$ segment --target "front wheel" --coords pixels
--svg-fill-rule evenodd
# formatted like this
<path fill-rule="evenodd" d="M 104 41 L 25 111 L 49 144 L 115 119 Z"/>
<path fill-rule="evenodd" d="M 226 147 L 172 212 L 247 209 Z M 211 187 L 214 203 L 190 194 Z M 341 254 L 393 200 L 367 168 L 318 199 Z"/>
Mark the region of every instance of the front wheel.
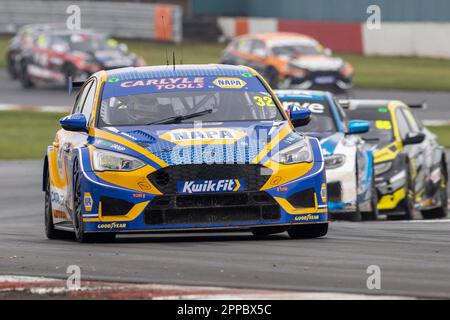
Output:
<path fill-rule="evenodd" d="M 31 78 L 30 74 L 28 72 L 28 64 L 26 61 L 22 61 L 20 64 L 20 81 L 23 88 L 28 89 L 34 87 L 34 83 Z"/>
<path fill-rule="evenodd" d="M 267 81 L 271 88 L 276 89 L 279 87 L 279 74 L 277 70 L 273 67 L 269 67 L 264 73 L 266 81 Z"/>
<path fill-rule="evenodd" d="M 326 235 L 328 231 L 328 223 L 324 223 L 320 224 L 312 224 L 296 225 L 290 226 L 286 229 L 289 235 L 292 239 L 305 239 L 316 238 L 321 237 Z"/>
<path fill-rule="evenodd" d="M 108 233 L 104 232 L 100 233 L 86 233 L 84 227 L 82 211 L 81 180 L 80 182 L 81 173 L 79 169 L 78 161 L 75 161 L 73 172 L 73 209 L 74 207 L 73 216 L 73 222 L 75 234 L 77 241 L 81 243 L 103 242 L 114 242 L 115 238 L 115 233 Z"/>
<path fill-rule="evenodd" d="M 373 221 L 377 220 L 379 215 L 378 204 L 378 194 L 374 180 L 376 175 L 372 174 L 371 193 L 371 211 L 362 213 L 362 219 L 365 221 Z"/>

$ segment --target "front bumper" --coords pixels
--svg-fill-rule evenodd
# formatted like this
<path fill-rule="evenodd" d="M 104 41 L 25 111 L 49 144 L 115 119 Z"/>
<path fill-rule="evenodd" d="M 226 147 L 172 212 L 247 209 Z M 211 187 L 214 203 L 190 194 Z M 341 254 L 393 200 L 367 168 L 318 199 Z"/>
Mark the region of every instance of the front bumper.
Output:
<path fill-rule="evenodd" d="M 346 77 L 342 76 L 339 72 L 331 71 L 317 71 L 315 72 L 309 72 L 304 75 L 298 75 L 294 74 L 286 76 L 283 80 L 281 87 L 284 88 L 291 88 L 307 90 L 308 89 L 320 89 L 334 91 L 343 91 L 348 90 L 352 88 L 352 76 Z"/>
<path fill-rule="evenodd" d="M 375 180 L 378 194 L 379 194 L 378 209 L 384 211 L 395 211 L 399 204 L 406 197 L 405 187 L 407 175 L 405 170 L 401 170 L 393 175 L 385 175 L 377 176 Z"/>
<path fill-rule="evenodd" d="M 326 197 L 325 173 L 321 162 L 317 162 L 306 176 L 275 187 L 263 190 L 223 193 L 201 193 L 189 195 L 173 194 L 160 194 L 127 189 L 106 182 L 101 179 L 93 172 L 84 172 L 81 182 L 83 200 L 83 218 L 86 232 L 139 232 L 183 230 L 246 229 L 258 226 L 281 225 L 290 225 L 296 223 L 324 223 L 328 221 L 328 215 Z"/>
<path fill-rule="evenodd" d="M 342 167 L 326 170 L 327 180 L 328 202 L 328 208 L 330 213 L 340 213 L 353 212 L 356 210 L 357 198 L 355 171 Z"/>

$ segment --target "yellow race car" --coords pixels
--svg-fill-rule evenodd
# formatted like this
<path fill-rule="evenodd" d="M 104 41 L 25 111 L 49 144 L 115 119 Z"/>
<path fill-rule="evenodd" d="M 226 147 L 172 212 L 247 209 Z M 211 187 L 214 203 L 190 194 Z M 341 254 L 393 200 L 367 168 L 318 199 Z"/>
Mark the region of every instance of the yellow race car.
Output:
<path fill-rule="evenodd" d="M 362 134 L 363 139 L 368 143 L 373 145 L 375 149 L 374 155 L 376 184 L 379 195 L 378 209 L 392 219 L 414 219 L 415 209 L 419 209 L 425 219 L 439 218 L 448 216 L 448 201 L 447 188 L 448 174 L 446 154 L 443 147 L 439 145 L 434 134 L 429 131 L 415 116 L 408 105 L 400 101 L 392 100 L 347 100 L 342 102 L 350 119 L 359 119 L 371 121 L 371 129 L 366 133 Z"/>

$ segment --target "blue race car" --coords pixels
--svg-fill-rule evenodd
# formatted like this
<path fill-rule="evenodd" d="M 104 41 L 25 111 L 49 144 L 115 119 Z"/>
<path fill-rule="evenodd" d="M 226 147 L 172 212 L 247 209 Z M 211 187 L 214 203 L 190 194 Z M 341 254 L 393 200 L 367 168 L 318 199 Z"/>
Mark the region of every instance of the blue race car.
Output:
<path fill-rule="evenodd" d="M 281 104 L 263 78 L 251 68 L 240 66 L 210 65 L 182 65 L 175 68 L 164 66 L 119 69 L 97 72 L 88 79 L 81 88 L 71 114 L 60 121 L 62 126 L 48 150 L 44 161 L 45 223 L 47 237 L 52 239 L 64 236 L 64 232 L 74 232 L 79 242 L 112 241 L 118 233 L 184 230 L 250 230 L 257 236 L 287 231 L 292 238 L 311 238 L 323 236 L 327 233 L 328 225 L 325 173 L 322 153 L 318 139 L 306 136 L 294 130 L 293 125 L 300 126 L 309 122 L 311 113 L 308 109 L 293 107 L 288 118 Z"/>
<path fill-rule="evenodd" d="M 378 198 L 375 186 L 373 167 L 373 150 L 356 134 L 369 131 L 370 122 L 355 120 L 349 122 L 342 108 L 336 101 L 331 93 L 322 91 L 280 90 L 276 90 L 276 94 L 284 106 L 295 104 L 303 108 L 308 108 L 312 113 L 311 122 L 300 129 L 308 135 L 319 139 L 323 150 L 326 171 L 328 199 L 328 208 L 333 217 L 347 219 L 352 221 L 369 220 L 376 220 L 378 216 L 377 202 Z"/>

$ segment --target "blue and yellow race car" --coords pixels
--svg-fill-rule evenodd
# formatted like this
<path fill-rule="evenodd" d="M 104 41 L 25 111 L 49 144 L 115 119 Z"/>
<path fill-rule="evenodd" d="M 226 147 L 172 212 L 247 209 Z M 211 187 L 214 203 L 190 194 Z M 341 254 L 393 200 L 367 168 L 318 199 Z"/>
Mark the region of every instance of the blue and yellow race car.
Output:
<path fill-rule="evenodd" d="M 45 194 L 45 224 L 47 237 L 53 239 L 65 236 L 67 231 L 74 232 L 78 241 L 113 241 L 117 233 L 181 230 L 185 231 L 230 229 L 251 231 L 258 236 L 287 231 L 292 238 L 310 238 L 324 236 L 328 228 L 328 218 L 324 162 L 318 139 L 296 132 L 293 126 L 305 125 L 310 119 L 311 111 L 291 105 L 288 117 L 271 89 L 260 75 L 249 67 L 217 65 L 184 65 L 175 67 L 162 66 L 118 69 L 94 73 L 82 86 L 70 115 L 60 120 L 62 127 L 57 133 L 53 145 L 48 147 L 43 170 L 43 190 Z"/>

